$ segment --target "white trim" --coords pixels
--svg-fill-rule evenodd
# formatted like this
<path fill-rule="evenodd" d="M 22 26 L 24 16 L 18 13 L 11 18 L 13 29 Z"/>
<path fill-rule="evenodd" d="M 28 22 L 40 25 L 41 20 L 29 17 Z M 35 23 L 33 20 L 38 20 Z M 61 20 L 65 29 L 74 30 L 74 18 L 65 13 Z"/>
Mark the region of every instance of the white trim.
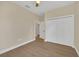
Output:
<path fill-rule="evenodd" d="M 73 17 L 75 15 L 64 15 L 66 16 L 61 16 L 49 18 L 46 19 L 49 20 L 53 19 L 54 21 L 54 19 L 63 18 L 69 17 Z"/>
<path fill-rule="evenodd" d="M 55 43 L 63 45 L 69 46 L 73 48 L 75 48 L 74 45 L 68 45 L 63 43 L 53 42 L 51 43 Z M 46 42 L 50 42 L 52 41 L 46 40 L 44 41 Z"/>
<path fill-rule="evenodd" d="M 22 46 L 35 40 L 35 39 L 28 41 L 15 46 L 13 46 L 4 50 L 0 51 L 0 54 L 2 54 L 9 51 Z"/>
<path fill-rule="evenodd" d="M 79 57 L 79 52 L 77 48 L 76 47 L 75 45 L 74 47 Z"/>
<path fill-rule="evenodd" d="M 70 14 L 72 15 L 68 15 L 56 17 L 51 18 L 51 17 L 46 19 L 49 19 L 45 21 L 47 22 L 53 20 L 54 21 L 55 20 L 56 22 L 56 19 L 65 18 L 69 17 L 73 17 L 73 19 L 74 19 L 74 15 Z M 72 46 L 74 49 L 74 43 L 70 45 L 67 46 Z M 68 44 L 62 43 L 60 42 L 59 44 L 67 45 Z M 46 39 L 44 40 L 49 42 L 49 40 Z M 55 42 L 53 43 L 57 43 L 59 42 Z M 46 24 L 46 23 L 45 22 L 45 24 Z M 46 31 L 47 33 L 47 30 Z M 73 21 L 74 21 L 74 20 L 73 20 Z"/>

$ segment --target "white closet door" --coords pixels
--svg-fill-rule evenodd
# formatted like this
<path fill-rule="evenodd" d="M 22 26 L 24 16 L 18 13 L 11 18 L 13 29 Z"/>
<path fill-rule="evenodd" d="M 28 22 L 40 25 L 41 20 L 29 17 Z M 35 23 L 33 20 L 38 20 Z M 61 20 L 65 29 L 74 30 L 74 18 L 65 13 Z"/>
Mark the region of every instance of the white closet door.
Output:
<path fill-rule="evenodd" d="M 52 42 L 66 45 L 73 46 L 74 36 L 74 18 L 72 17 L 63 17 L 61 18 L 53 19 L 46 22 L 46 40 Z"/>
<path fill-rule="evenodd" d="M 50 42 L 54 41 L 52 42 L 56 41 L 56 21 L 51 22 L 53 21 L 47 21 L 46 26 L 46 37 L 47 41 L 52 41 Z"/>
<path fill-rule="evenodd" d="M 62 43 L 63 42 L 64 44 L 64 34 L 65 36 L 64 31 L 64 25 L 63 20 L 56 20 L 56 43 Z"/>

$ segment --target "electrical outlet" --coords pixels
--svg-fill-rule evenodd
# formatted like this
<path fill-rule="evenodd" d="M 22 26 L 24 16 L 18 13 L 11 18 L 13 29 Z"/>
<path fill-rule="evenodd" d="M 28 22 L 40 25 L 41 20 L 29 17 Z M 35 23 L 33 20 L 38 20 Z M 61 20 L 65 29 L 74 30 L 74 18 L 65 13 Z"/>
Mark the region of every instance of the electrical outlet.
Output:
<path fill-rule="evenodd" d="M 5 48 L 0 48 L 0 50 L 5 50 Z"/>

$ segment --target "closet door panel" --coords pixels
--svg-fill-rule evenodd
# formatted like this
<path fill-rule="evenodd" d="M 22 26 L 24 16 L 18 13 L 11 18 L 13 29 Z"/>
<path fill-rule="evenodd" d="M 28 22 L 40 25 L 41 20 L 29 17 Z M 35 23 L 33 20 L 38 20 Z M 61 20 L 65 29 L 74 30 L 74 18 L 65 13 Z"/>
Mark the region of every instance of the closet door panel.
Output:
<path fill-rule="evenodd" d="M 46 24 L 46 40 L 50 41 L 53 42 L 51 41 L 56 41 L 56 21 L 51 22 L 53 21 L 48 21 Z"/>
<path fill-rule="evenodd" d="M 49 20 L 46 22 L 46 40 L 52 42 L 66 45 L 71 46 L 73 46 L 74 36 L 74 17 L 63 17 L 61 18 L 60 18 Z"/>

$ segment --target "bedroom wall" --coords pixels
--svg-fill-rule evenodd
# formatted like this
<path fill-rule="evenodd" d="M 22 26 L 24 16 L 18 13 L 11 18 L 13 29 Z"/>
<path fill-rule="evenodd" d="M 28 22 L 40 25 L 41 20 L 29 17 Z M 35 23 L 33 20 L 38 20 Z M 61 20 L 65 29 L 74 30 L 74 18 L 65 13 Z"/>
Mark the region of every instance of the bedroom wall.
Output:
<path fill-rule="evenodd" d="M 74 3 L 73 5 L 69 5 L 58 8 L 52 10 L 45 13 L 45 20 L 49 18 L 57 17 L 62 16 L 74 14 Z"/>
<path fill-rule="evenodd" d="M 75 38 L 74 43 L 77 50 L 79 56 L 79 2 L 76 2 L 75 6 L 74 10 L 75 8 L 75 26 L 74 24 L 75 29 L 74 27 L 75 33 L 74 31 L 75 35 Z"/>
<path fill-rule="evenodd" d="M 13 3 L 9 2 L 0 2 L 0 50 L 4 50 L 13 46 L 15 46 L 28 41 L 33 40 L 35 39 L 34 35 L 35 36 L 34 26 L 37 21 L 38 23 L 39 18 L 40 17 L 36 15 L 21 7 Z"/>

